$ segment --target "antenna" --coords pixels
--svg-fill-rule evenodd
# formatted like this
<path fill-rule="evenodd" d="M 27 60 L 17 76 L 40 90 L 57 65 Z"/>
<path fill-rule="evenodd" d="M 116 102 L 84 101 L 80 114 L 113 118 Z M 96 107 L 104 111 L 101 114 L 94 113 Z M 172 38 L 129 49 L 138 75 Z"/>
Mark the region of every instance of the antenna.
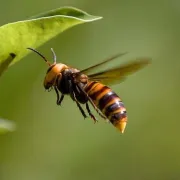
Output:
<path fill-rule="evenodd" d="M 54 64 L 56 64 L 56 55 L 52 47 L 51 50 L 51 51 L 53 55 Z"/>
<path fill-rule="evenodd" d="M 43 58 L 48 65 L 51 66 L 51 64 L 41 53 L 36 50 L 32 48 L 26 48 L 36 53 Z M 56 56 L 54 61 L 55 63 L 56 58 Z M 54 50 L 53 53 L 55 56 Z"/>

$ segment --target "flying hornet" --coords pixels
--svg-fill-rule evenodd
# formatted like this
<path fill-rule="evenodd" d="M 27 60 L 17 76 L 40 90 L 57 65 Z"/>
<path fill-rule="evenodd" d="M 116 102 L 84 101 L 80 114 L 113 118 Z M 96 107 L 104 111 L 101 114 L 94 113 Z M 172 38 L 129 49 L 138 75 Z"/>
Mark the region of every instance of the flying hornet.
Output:
<path fill-rule="evenodd" d="M 69 95 L 76 104 L 84 118 L 88 117 L 80 104 L 84 104 L 89 115 L 95 122 L 97 121 L 96 117 L 92 113 L 90 109 L 89 102 L 97 112 L 103 119 L 107 119 L 109 121 L 118 129 L 123 133 L 125 129 L 127 121 L 127 113 L 124 104 L 121 99 L 108 85 L 116 84 L 122 82 L 126 76 L 135 72 L 139 70 L 144 67 L 150 63 L 150 58 L 138 58 L 132 62 L 123 64 L 116 67 L 105 70 L 100 71 L 96 73 L 90 73 L 105 64 L 110 62 L 114 59 L 124 55 L 127 53 L 117 54 L 99 63 L 82 70 L 74 68 L 62 63 L 57 63 L 56 59 L 56 55 L 53 49 L 51 49 L 53 56 L 53 63 L 50 63 L 41 53 L 36 50 L 32 48 L 27 48 L 42 57 L 49 67 L 46 73 L 44 81 L 44 88 L 49 91 L 53 88 L 55 90 L 57 97 L 57 105 L 61 105 L 65 95 Z"/>

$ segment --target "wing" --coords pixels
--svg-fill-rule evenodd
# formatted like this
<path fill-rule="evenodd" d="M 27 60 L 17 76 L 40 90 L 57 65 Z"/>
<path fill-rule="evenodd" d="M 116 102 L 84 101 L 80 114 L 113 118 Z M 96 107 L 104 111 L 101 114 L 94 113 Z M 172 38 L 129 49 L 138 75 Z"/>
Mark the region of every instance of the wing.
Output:
<path fill-rule="evenodd" d="M 102 62 L 99 63 L 87 68 L 80 71 L 82 75 L 83 74 L 88 74 L 92 71 L 94 71 L 98 69 L 99 68 L 101 68 L 101 66 L 106 64 L 107 63 L 113 60 L 126 54 L 128 53 L 120 53 L 118 54 L 117 54 L 107 59 Z"/>
<path fill-rule="evenodd" d="M 98 81 L 103 82 L 101 83 L 109 85 L 116 84 L 123 81 L 125 78 L 127 76 L 139 70 L 149 64 L 150 64 L 151 60 L 150 58 L 142 58 L 140 59 L 135 60 L 137 61 L 133 61 L 129 63 L 127 63 L 111 69 L 103 71 L 93 74 L 88 75 L 89 80 Z"/>

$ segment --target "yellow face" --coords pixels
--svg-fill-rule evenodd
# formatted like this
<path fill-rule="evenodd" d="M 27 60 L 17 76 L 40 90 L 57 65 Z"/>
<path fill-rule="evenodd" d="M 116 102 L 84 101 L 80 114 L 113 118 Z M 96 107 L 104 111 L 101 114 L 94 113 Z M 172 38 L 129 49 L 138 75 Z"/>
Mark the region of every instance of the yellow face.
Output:
<path fill-rule="evenodd" d="M 56 81 L 57 77 L 60 78 L 61 76 L 61 72 L 66 69 L 68 68 L 65 64 L 57 63 L 59 64 L 55 64 L 51 65 L 47 71 L 44 81 L 44 88 L 47 89 L 51 88 L 52 86 L 56 86 Z"/>

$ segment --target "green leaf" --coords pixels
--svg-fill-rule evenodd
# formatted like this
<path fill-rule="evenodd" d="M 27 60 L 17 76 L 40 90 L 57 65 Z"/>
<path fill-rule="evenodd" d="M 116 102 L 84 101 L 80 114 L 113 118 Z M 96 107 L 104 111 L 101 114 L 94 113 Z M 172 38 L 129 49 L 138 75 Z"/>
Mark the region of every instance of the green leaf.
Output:
<path fill-rule="evenodd" d="M 71 7 L 63 7 L 43 13 L 26 20 L 7 24 L 0 27 L 0 65 L 0 76 L 8 66 L 18 61 L 30 52 L 30 51 L 25 48 L 30 47 L 36 48 L 53 38 L 64 31 L 76 25 L 84 23 L 91 22 L 102 18 L 100 17 L 94 16 L 87 13 L 81 10 Z"/>
<path fill-rule="evenodd" d="M 8 120 L 0 119 L 0 134 L 4 134 L 5 133 L 14 131 L 16 128 L 15 123 L 13 123 L 13 122 Z"/>

